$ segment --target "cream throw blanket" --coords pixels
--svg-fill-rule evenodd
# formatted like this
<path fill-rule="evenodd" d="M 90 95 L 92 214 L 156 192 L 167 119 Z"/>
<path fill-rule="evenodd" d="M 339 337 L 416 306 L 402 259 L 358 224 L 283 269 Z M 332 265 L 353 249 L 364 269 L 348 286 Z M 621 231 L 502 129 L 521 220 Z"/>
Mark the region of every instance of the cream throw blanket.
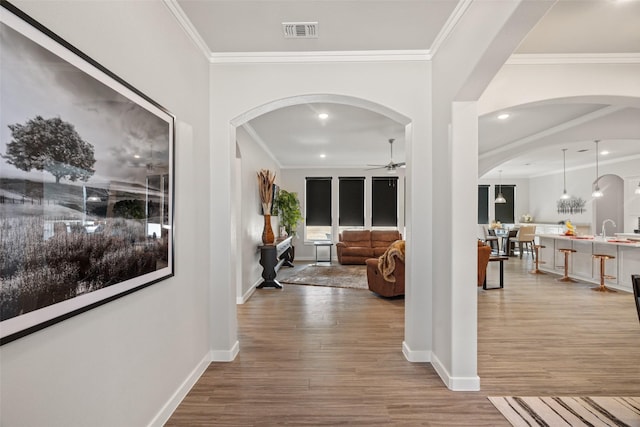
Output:
<path fill-rule="evenodd" d="M 396 280 L 393 273 L 395 268 L 395 256 L 403 262 L 405 258 L 405 240 L 397 240 L 390 245 L 382 256 L 379 257 L 378 262 L 378 269 L 382 274 L 384 279 L 389 282 L 395 282 Z"/>

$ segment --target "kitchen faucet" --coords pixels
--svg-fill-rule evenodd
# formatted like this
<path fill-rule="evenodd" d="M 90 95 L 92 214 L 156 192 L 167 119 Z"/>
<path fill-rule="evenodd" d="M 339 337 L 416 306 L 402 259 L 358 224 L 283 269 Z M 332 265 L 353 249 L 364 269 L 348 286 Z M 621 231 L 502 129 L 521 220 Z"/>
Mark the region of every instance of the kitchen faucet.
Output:
<path fill-rule="evenodd" d="M 603 240 L 606 240 L 606 231 L 605 226 L 607 222 L 610 222 L 614 228 L 616 225 L 614 221 L 610 219 L 607 219 L 603 221 L 602 226 L 602 236 Z"/>

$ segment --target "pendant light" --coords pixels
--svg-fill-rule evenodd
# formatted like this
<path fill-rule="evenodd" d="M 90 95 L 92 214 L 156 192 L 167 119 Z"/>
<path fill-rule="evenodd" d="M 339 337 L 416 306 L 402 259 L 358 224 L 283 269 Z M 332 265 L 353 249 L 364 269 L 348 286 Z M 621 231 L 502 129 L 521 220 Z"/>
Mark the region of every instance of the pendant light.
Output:
<path fill-rule="evenodd" d="M 570 195 L 567 193 L 566 186 L 566 153 L 567 149 L 565 147 L 563 150 L 562 148 L 563 154 L 563 192 L 561 196 L 561 199 L 570 199 Z"/>
<path fill-rule="evenodd" d="M 499 190 L 498 195 L 495 200 L 494 203 L 498 203 L 502 204 L 506 203 L 506 200 L 503 195 L 501 191 L 501 176 L 502 170 L 500 170 L 499 173 Z"/>
<path fill-rule="evenodd" d="M 599 140 L 595 140 L 596 148 L 596 180 L 594 181 L 595 187 L 593 192 L 592 193 L 592 197 L 597 198 L 603 197 L 603 193 L 600 189 L 598 183 L 599 179 L 598 158 L 598 154 L 599 147 L 598 149 Z"/>

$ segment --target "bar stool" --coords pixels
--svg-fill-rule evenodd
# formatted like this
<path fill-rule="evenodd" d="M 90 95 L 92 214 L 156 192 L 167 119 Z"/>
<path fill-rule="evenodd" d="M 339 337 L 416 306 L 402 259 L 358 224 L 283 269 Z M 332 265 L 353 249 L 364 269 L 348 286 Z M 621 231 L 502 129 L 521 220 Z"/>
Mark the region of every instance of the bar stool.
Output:
<path fill-rule="evenodd" d="M 614 290 L 606 287 L 604 283 L 605 279 L 613 279 L 616 277 L 605 274 L 605 261 L 611 259 L 615 259 L 615 256 L 611 255 L 603 254 L 593 254 L 592 257 L 594 259 L 598 258 L 600 261 L 600 286 L 592 289 L 592 290 L 600 292 L 617 292 Z"/>
<path fill-rule="evenodd" d="M 578 282 L 568 276 L 568 267 L 569 255 L 570 253 L 574 253 L 577 251 L 574 249 L 566 248 L 562 248 L 557 250 L 564 253 L 564 276 L 561 278 L 557 279 L 558 281 L 565 282 Z"/>
<path fill-rule="evenodd" d="M 539 249 L 547 247 L 543 245 L 534 245 L 535 259 L 535 269 L 529 272 L 532 274 L 545 274 L 543 271 L 539 270 L 539 264 L 545 264 L 545 262 L 543 261 L 539 261 Z"/>

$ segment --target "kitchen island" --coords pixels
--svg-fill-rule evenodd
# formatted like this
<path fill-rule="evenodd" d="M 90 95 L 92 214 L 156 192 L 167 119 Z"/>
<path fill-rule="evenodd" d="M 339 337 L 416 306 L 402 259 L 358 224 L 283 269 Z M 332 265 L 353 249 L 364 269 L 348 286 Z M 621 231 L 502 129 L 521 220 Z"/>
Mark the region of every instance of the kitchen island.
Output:
<path fill-rule="evenodd" d="M 536 236 L 540 244 L 546 247 L 539 250 L 540 263 L 539 270 L 559 274 L 564 271 L 564 253 L 557 251 L 563 248 L 576 250 L 569 258 L 568 276 L 575 279 L 596 284 L 600 284 L 600 274 L 598 261 L 592 258 L 592 254 L 606 254 L 616 257 L 606 262 L 605 274 L 616 277 L 612 279 L 606 279 L 605 283 L 608 287 L 633 293 L 631 279 L 631 274 L 640 274 L 640 235 L 636 241 L 633 237 L 620 236 L 610 237 L 605 240 L 599 236 L 567 236 L 556 234 L 541 234 Z"/>

